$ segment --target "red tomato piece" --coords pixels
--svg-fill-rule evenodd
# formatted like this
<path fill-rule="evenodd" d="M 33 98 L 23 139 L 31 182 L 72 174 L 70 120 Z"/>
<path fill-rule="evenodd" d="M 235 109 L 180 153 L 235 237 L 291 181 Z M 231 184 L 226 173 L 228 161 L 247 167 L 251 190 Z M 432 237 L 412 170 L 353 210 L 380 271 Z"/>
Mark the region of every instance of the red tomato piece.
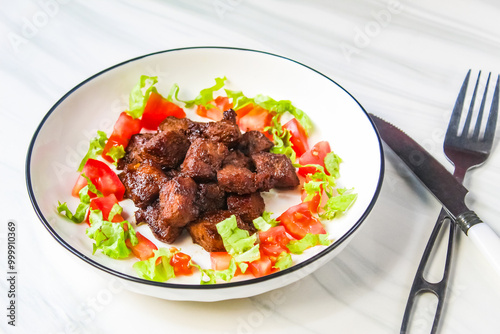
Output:
<path fill-rule="evenodd" d="M 291 236 L 297 239 L 302 239 L 307 233 L 318 234 L 325 234 L 326 232 L 322 224 L 318 219 L 314 217 L 309 209 L 309 204 L 306 202 L 291 207 L 280 216 L 277 219 L 280 223 Z"/>
<path fill-rule="evenodd" d="M 190 275 L 193 273 L 193 269 L 191 265 L 190 266 L 191 257 L 188 255 L 184 253 L 177 251 L 172 257 L 170 261 L 170 263 L 174 268 L 174 272 L 176 276 L 183 275 Z"/>
<path fill-rule="evenodd" d="M 131 245 L 130 239 L 127 239 L 125 242 L 127 246 L 132 252 L 136 257 L 142 261 L 146 260 L 154 256 L 154 250 L 158 250 L 157 246 L 139 232 L 136 232 L 136 236 L 139 242 L 134 246 Z"/>
<path fill-rule="evenodd" d="M 331 152 L 330 144 L 326 141 L 321 141 L 314 145 L 311 149 L 300 156 L 299 160 L 299 164 L 303 165 L 314 164 L 320 165 L 325 168 L 324 160 L 327 154 Z M 304 177 L 308 174 L 312 174 L 316 172 L 316 167 L 302 167 L 298 169 L 298 174 L 304 176 Z M 324 171 L 328 174 L 326 170 Z"/>
<path fill-rule="evenodd" d="M 243 107 L 236 110 L 235 111 L 237 115 L 237 119 L 239 119 L 243 117 L 247 114 L 252 110 L 253 110 L 255 106 L 251 103 L 249 103 Z"/>
<path fill-rule="evenodd" d="M 84 173 L 101 193 L 105 196 L 112 194 L 114 194 L 119 202 L 122 200 L 125 192 L 125 188 L 118 177 L 108 165 L 101 161 L 93 159 L 88 159 L 83 169 L 82 173 Z M 72 190 L 72 195 L 77 197 L 80 190 L 87 185 L 87 180 L 80 175 L 80 176 Z"/>
<path fill-rule="evenodd" d="M 263 253 L 268 256 L 274 257 L 278 257 L 282 252 L 289 252 L 289 249 L 285 246 L 292 240 L 288 236 L 285 230 L 284 226 L 275 226 L 266 231 L 259 232 L 260 248 Z"/>
<path fill-rule="evenodd" d="M 125 112 L 122 112 L 119 117 L 114 126 L 113 131 L 106 144 L 101 155 L 106 160 L 110 162 L 114 162 L 112 158 L 109 156 L 107 154 L 112 147 L 120 146 L 126 147 L 132 135 L 136 134 L 140 132 L 142 127 L 140 119 L 135 119 L 129 115 Z"/>
<path fill-rule="evenodd" d="M 252 273 L 254 277 L 261 277 L 269 274 L 272 273 L 272 264 L 273 266 L 271 259 L 267 256 L 261 253 L 261 255 L 260 259 L 249 263 L 248 266 L 248 270 Z"/>
<path fill-rule="evenodd" d="M 233 107 L 233 104 L 230 102 L 228 97 L 220 96 L 209 102 L 210 105 L 215 106 L 207 109 L 206 107 L 199 105 L 197 107 L 196 113 L 202 117 L 206 117 L 215 121 L 220 121 L 223 117 L 223 112 Z"/>
<path fill-rule="evenodd" d="M 293 145 L 292 148 L 295 152 L 297 157 L 300 157 L 304 153 L 309 150 L 309 147 L 307 139 L 307 135 L 305 130 L 299 122 L 294 118 L 289 121 L 283 125 L 283 128 L 288 130 L 291 134 L 290 141 Z"/>
<path fill-rule="evenodd" d="M 100 210 L 102 213 L 104 221 L 109 219 L 109 214 L 115 204 L 118 204 L 118 200 L 114 194 L 109 195 L 104 197 L 95 197 L 91 199 L 90 206 L 90 210 Z M 120 214 L 115 214 L 110 222 L 120 222 L 124 220 Z M 88 214 L 85 221 L 90 225 Z"/>
<path fill-rule="evenodd" d="M 156 92 L 152 92 L 149 97 L 145 107 L 144 112 L 142 116 L 142 120 L 141 124 L 143 128 L 150 130 L 156 130 L 162 121 L 169 116 L 173 116 L 177 118 L 184 118 L 186 115 L 183 109 L 174 103 L 169 101 Z"/>
<path fill-rule="evenodd" d="M 215 270 L 224 270 L 229 268 L 230 262 L 232 258 L 232 257 L 229 253 L 225 252 L 211 252 L 210 255 L 211 264 L 211 268 Z"/>
<path fill-rule="evenodd" d="M 271 126 L 274 113 L 271 113 L 267 110 L 259 106 L 255 106 L 254 108 L 243 116 L 239 118 L 238 123 L 240 129 L 245 132 L 253 130 L 264 132 L 263 131 L 265 127 Z"/>

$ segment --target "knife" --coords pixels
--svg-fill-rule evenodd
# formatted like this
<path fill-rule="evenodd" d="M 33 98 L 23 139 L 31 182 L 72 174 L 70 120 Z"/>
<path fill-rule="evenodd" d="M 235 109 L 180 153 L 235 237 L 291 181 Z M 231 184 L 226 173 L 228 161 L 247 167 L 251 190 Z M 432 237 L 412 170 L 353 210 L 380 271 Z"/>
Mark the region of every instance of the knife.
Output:
<path fill-rule="evenodd" d="M 469 209 L 465 203 L 465 197 L 468 191 L 455 177 L 428 152 L 421 146 L 400 129 L 395 126 L 372 114 L 369 114 L 384 142 L 394 151 L 425 186 L 438 200 L 461 229 L 486 257 L 494 267 L 498 274 L 500 274 L 500 237 L 486 224 L 479 218 L 475 212 Z"/>

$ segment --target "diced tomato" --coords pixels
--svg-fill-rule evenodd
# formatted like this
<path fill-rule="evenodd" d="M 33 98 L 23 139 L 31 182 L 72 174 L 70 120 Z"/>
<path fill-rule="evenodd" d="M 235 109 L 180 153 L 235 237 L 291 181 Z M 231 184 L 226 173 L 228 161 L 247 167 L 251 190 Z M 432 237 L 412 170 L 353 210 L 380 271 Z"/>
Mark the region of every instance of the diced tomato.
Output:
<path fill-rule="evenodd" d="M 309 204 L 306 202 L 291 207 L 280 216 L 277 219 L 280 223 L 291 236 L 297 239 L 302 239 L 307 233 L 318 234 L 325 234 L 326 232 L 321 222 L 315 217 L 314 217 L 309 209 Z"/>
<path fill-rule="evenodd" d="M 156 92 L 152 92 L 149 97 L 145 107 L 144 112 L 142 116 L 142 120 L 141 124 L 143 128 L 150 130 L 156 130 L 162 121 L 169 116 L 173 116 L 177 118 L 184 118 L 186 115 L 183 109 L 174 103 L 169 101 Z"/>
<path fill-rule="evenodd" d="M 261 277 L 269 274 L 272 273 L 272 263 L 271 259 L 267 256 L 261 253 L 261 255 L 260 259 L 249 263 L 248 266 L 248 270 L 252 273 L 254 277 Z"/>
<path fill-rule="evenodd" d="M 304 200 L 307 196 L 307 193 L 303 191 L 301 195 L 302 202 L 307 204 L 309 209 L 312 213 L 316 213 L 318 212 L 318 208 L 320 204 L 321 199 L 322 199 L 319 193 L 315 194 L 310 200 L 304 202 Z"/>
<path fill-rule="evenodd" d="M 122 200 L 125 192 L 125 188 L 118 177 L 107 164 L 101 161 L 89 158 L 83 168 L 82 173 L 84 173 L 101 193 L 105 196 L 112 194 L 114 194 L 119 202 Z M 77 197 L 80 190 L 87 185 L 87 180 L 80 175 L 72 191 L 73 196 Z M 95 193 L 91 196 L 95 197 Z"/>
<path fill-rule="evenodd" d="M 136 236 L 139 242 L 134 246 L 131 245 L 130 239 L 127 239 L 125 242 L 127 246 L 137 258 L 141 260 L 141 261 L 146 260 L 154 256 L 154 250 L 158 249 L 156 245 L 149 240 L 148 238 L 144 237 L 141 233 L 136 231 Z"/>
<path fill-rule="evenodd" d="M 288 130 L 291 134 L 290 141 L 293 145 L 292 148 L 295 152 L 297 157 L 300 157 L 304 153 L 309 150 L 309 147 L 307 139 L 307 135 L 305 130 L 299 122 L 294 118 L 289 121 L 283 125 L 283 128 Z"/>
<path fill-rule="evenodd" d="M 249 103 L 243 107 L 236 110 L 235 111 L 237 115 L 237 119 L 244 117 L 247 114 L 252 110 L 253 110 L 255 106 L 251 103 Z"/>
<path fill-rule="evenodd" d="M 110 162 L 114 162 L 112 158 L 109 156 L 107 154 L 112 147 L 123 145 L 124 149 L 127 146 L 131 136 L 140 132 L 142 127 L 141 123 L 141 119 L 135 119 L 129 115 L 125 112 L 122 112 L 119 117 L 114 126 L 113 131 L 106 144 L 101 155 L 106 160 Z"/>
<path fill-rule="evenodd" d="M 202 117 L 206 117 L 215 121 L 220 121 L 223 117 L 223 112 L 233 107 L 233 104 L 230 102 L 228 97 L 219 96 L 213 100 L 208 103 L 214 107 L 208 108 L 200 105 L 197 106 L 196 113 Z"/>
<path fill-rule="evenodd" d="M 102 213 L 104 221 L 109 219 L 109 214 L 115 204 L 118 204 L 118 200 L 114 194 L 109 195 L 104 197 L 95 197 L 91 199 L 90 204 L 90 210 L 100 210 Z M 124 220 L 120 213 L 113 216 L 111 222 L 120 222 Z M 85 221 L 90 225 L 88 214 Z"/>
<path fill-rule="evenodd" d="M 255 106 L 254 108 L 243 116 L 238 119 L 238 124 L 240 129 L 245 132 L 253 130 L 259 131 L 263 132 L 264 128 L 270 126 L 272 123 L 272 119 L 275 113 L 271 113 L 267 110 L 259 106 Z"/>
<path fill-rule="evenodd" d="M 176 276 L 183 275 L 190 275 L 193 273 L 193 269 L 191 265 L 190 266 L 191 257 L 188 255 L 179 251 L 177 251 L 172 257 L 170 261 L 170 263 L 174 268 L 174 272 Z"/>
<path fill-rule="evenodd" d="M 326 141 L 321 141 L 314 145 L 311 149 L 300 156 L 299 161 L 299 165 L 316 164 L 325 167 L 324 160 L 327 154 L 331 152 L 330 144 Z M 304 176 L 304 177 L 308 174 L 312 174 L 316 172 L 316 167 L 302 167 L 298 169 L 298 174 Z M 324 171 L 328 174 L 326 170 Z"/>
<path fill-rule="evenodd" d="M 225 252 L 211 252 L 210 255 L 211 264 L 211 268 L 215 270 L 225 270 L 229 268 L 232 257 L 229 253 Z M 240 275 L 241 271 L 239 267 L 237 267 L 235 274 L 235 276 Z"/>
<path fill-rule="evenodd" d="M 266 231 L 259 232 L 260 248 L 262 252 L 266 255 L 273 257 L 277 257 L 283 252 L 289 252 L 289 250 L 286 246 L 291 240 L 286 233 L 284 226 L 275 226 Z"/>

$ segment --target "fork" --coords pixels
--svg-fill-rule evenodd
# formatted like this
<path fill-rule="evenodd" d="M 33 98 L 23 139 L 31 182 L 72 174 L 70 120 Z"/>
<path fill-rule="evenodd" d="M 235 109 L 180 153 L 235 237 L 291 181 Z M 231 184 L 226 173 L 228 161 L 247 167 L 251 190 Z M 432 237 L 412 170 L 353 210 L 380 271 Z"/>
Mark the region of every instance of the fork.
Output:
<path fill-rule="evenodd" d="M 499 88 L 500 77 L 498 75 L 488 118 L 483 136 L 481 133 L 481 127 L 491 74 L 489 73 L 479 110 L 471 134 L 471 126 L 474 110 L 474 105 L 480 80 L 481 72 L 479 72 L 465 121 L 461 132 L 459 128 L 462 116 L 466 93 L 471 71 L 469 70 L 461 88 L 453 110 L 445 137 L 444 146 L 445 155 L 455 167 L 453 176 L 462 183 L 467 172 L 471 168 L 479 166 L 485 162 L 490 154 L 494 138 L 498 114 Z M 437 297 L 438 302 L 432 327 L 431 333 L 437 333 L 442 312 L 451 270 L 451 264 L 457 236 L 458 226 L 443 208 L 440 213 L 425 249 L 410 291 L 401 327 L 400 333 L 407 333 L 411 313 L 417 296 L 426 292 L 432 293 Z M 436 242 L 445 223 L 449 223 L 449 229 L 447 250 L 442 279 L 436 283 L 430 282 L 423 277 L 432 251 L 440 244 Z"/>

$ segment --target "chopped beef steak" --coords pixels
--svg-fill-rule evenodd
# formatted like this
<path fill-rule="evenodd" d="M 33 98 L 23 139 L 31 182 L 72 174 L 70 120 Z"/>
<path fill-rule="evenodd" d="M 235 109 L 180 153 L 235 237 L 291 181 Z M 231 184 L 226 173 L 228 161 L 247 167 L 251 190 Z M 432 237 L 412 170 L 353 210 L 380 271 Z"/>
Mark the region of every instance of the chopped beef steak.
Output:
<path fill-rule="evenodd" d="M 188 150 L 184 161 L 181 166 L 181 171 L 183 175 L 188 176 L 199 182 L 206 182 L 214 180 L 217 178 L 217 172 L 220 168 L 223 161 L 228 152 L 227 147 L 221 143 L 199 138 L 194 140 Z"/>
<path fill-rule="evenodd" d="M 172 131 L 163 131 L 156 134 L 148 141 L 144 145 L 141 152 L 141 157 L 144 159 L 149 159 L 159 164 L 165 168 L 175 168 L 179 166 L 184 159 L 190 143 L 186 135 L 180 130 L 174 130 Z"/>
<path fill-rule="evenodd" d="M 247 156 L 240 151 L 236 150 L 230 150 L 228 154 L 225 158 L 222 164 L 222 167 L 225 167 L 227 165 L 233 165 L 239 167 L 246 168 L 250 170 L 254 169 L 253 163 L 250 157 Z"/>
<path fill-rule="evenodd" d="M 126 165 L 133 163 L 141 162 L 143 160 L 140 156 L 142 149 L 148 140 L 153 137 L 154 133 L 145 133 L 141 134 L 136 134 L 132 136 L 125 150 L 125 156 L 117 162 L 117 169 L 120 170 L 124 169 Z"/>
<path fill-rule="evenodd" d="M 144 222 L 147 223 L 155 237 L 159 240 L 166 243 L 173 243 L 183 231 L 183 227 L 177 227 L 166 224 L 161 218 L 161 210 L 158 199 L 152 204 L 145 209 L 138 209 L 135 213 L 136 222 L 139 224 Z"/>
<path fill-rule="evenodd" d="M 219 185 L 224 191 L 232 193 L 243 194 L 247 194 L 255 192 L 257 189 L 256 178 L 255 180 L 256 175 L 248 169 L 243 167 L 239 167 L 232 165 L 226 165 L 223 169 L 219 170 L 217 174 L 217 180 Z"/>
<path fill-rule="evenodd" d="M 290 159 L 285 155 L 266 152 L 261 152 L 252 155 L 251 157 L 256 167 L 256 180 L 258 189 L 262 191 L 267 191 L 273 188 L 286 189 L 298 186 L 300 182 L 297 176 L 296 171 L 292 164 Z"/>
<path fill-rule="evenodd" d="M 192 238 L 194 243 L 198 244 L 204 248 L 207 252 L 221 252 L 226 251 L 222 239 L 217 230 L 216 224 L 232 216 L 234 214 L 229 211 L 223 210 L 212 212 L 210 212 L 203 215 L 197 220 L 187 226 L 187 228 Z M 244 222 L 236 214 L 238 228 L 248 230 L 250 234 L 255 233 L 255 228 Z"/>
<path fill-rule="evenodd" d="M 161 218 L 167 225 L 179 227 L 185 226 L 187 224 L 197 218 L 199 211 L 195 203 L 198 186 L 190 177 L 176 177 L 166 182 L 162 187 L 159 195 L 161 210 Z"/>
<path fill-rule="evenodd" d="M 221 121 L 213 122 L 208 122 L 206 127 L 203 132 L 203 136 L 213 141 L 220 142 L 228 146 L 228 147 L 232 147 L 236 145 L 241 136 L 241 132 L 236 122 L 236 113 L 231 109 L 223 112 L 223 118 Z"/>
<path fill-rule="evenodd" d="M 130 198 L 137 207 L 144 208 L 149 204 L 158 198 L 161 186 L 167 181 L 167 177 L 163 172 L 159 166 L 149 161 L 146 161 L 142 163 L 130 164 L 126 166 L 123 172 L 118 175 L 126 190 L 125 194 L 126 198 Z"/>
<path fill-rule="evenodd" d="M 273 142 L 268 139 L 262 132 L 258 131 L 249 131 L 244 133 L 239 141 L 238 145 L 238 149 L 247 156 L 251 156 L 253 154 L 263 152 L 268 152 L 274 146 Z"/>
<path fill-rule="evenodd" d="M 242 195 L 232 194 L 227 197 L 227 202 L 228 210 L 238 215 L 244 221 L 248 223 L 253 224 L 253 220 L 259 217 L 263 214 L 265 208 L 265 204 L 263 199 L 259 192 L 254 193 Z"/>
<path fill-rule="evenodd" d="M 217 183 L 202 183 L 198 185 L 198 191 L 197 196 L 196 203 L 201 213 L 223 209 L 226 205 L 226 193 L 221 189 Z"/>

